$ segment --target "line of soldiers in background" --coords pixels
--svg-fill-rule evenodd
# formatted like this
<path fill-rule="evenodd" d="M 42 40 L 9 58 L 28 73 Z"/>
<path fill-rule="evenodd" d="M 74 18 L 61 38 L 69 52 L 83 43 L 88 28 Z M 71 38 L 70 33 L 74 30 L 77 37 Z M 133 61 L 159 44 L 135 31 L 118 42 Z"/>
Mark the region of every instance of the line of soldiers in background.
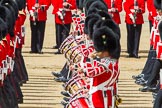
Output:
<path fill-rule="evenodd" d="M 51 4 L 54 8 L 52 14 L 54 14 L 55 19 L 56 37 L 56 45 L 52 48 L 58 49 L 58 51 L 54 53 L 56 54 L 61 54 L 59 50 L 59 48 L 61 44 L 68 34 L 70 30 L 72 22 L 72 15 L 70 11 L 70 9 L 74 9 L 73 5 L 70 5 L 75 3 L 75 0 L 74 1 L 72 0 L 71 4 L 67 4 L 62 1 L 64 0 L 58 0 L 57 2 L 54 0 L 31 0 L 33 1 L 28 0 L 27 3 L 28 10 L 30 14 L 31 34 L 32 37 L 31 42 L 31 53 L 38 53 L 43 54 L 42 50 L 44 38 L 45 25 L 47 18 L 47 12 L 48 8 Z M 142 24 L 144 23 L 143 15 L 145 12 L 145 7 L 147 3 L 148 17 L 150 29 L 151 30 L 153 20 L 157 15 L 156 10 L 153 4 L 153 0 L 146 0 L 148 1 L 142 0 L 128 0 L 124 1 L 120 0 L 103 0 L 106 4 L 108 8 L 108 12 L 111 16 L 114 21 L 119 25 L 121 24 L 120 15 L 120 11 L 121 13 L 124 8 L 125 14 L 125 20 L 127 31 L 127 47 L 128 57 L 139 58 L 141 57 L 138 55 L 140 39 L 141 35 L 142 28 Z M 62 6 L 67 7 L 63 10 Z M 63 18 L 63 21 L 60 20 L 60 18 Z M 35 9 L 35 5 L 37 5 L 36 7 Z M 35 2 L 37 1 L 38 3 Z"/>
<path fill-rule="evenodd" d="M 161 0 L 154 0 L 154 13 L 157 14 L 155 18 L 153 18 L 150 36 L 150 49 L 149 51 L 147 60 L 143 69 L 141 73 L 142 74 L 140 74 L 136 76 L 132 76 L 135 81 L 136 84 L 144 86 L 141 88 L 139 88 L 139 91 L 144 92 L 152 92 L 154 101 L 153 99 L 154 104 L 153 108 L 161 108 L 162 106 L 162 78 L 161 71 L 160 71 L 162 67 L 162 41 L 161 43 L 162 37 L 162 6 L 161 8 L 162 3 Z"/>
<path fill-rule="evenodd" d="M 142 0 L 128 0 L 124 1 L 120 0 L 103 0 L 106 4 L 108 7 L 108 12 L 116 23 L 119 25 L 121 24 L 120 13 L 124 8 L 125 13 L 126 13 L 125 17 L 125 21 L 127 30 L 127 47 L 128 57 L 139 58 L 141 57 L 138 55 L 140 39 L 142 30 L 142 25 L 144 22 L 143 15 L 145 12 L 145 6 L 147 3 L 147 8 L 149 12 L 148 14 L 148 18 L 150 27 L 151 30 L 153 20 L 157 15 L 156 10 L 153 4 L 153 0 L 146 0 L 148 1 Z M 60 45 L 62 42 L 66 37 L 65 35 L 67 35 L 66 29 L 65 30 L 63 26 L 56 30 L 56 46 L 54 46 L 54 48 L 58 48 L 60 47 Z M 56 20 L 56 25 L 60 25 L 61 26 L 63 24 L 60 20 L 59 22 L 59 18 L 57 14 L 58 11 L 61 6 L 61 4 L 59 8 L 59 4 L 63 3 L 61 2 L 63 1 L 58 1 L 61 3 L 57 3 L 53 5 L 57 9 L 54 9 L 54 13 L 56 17 L 55 17 L 57 21 Z M 70 13 L 69 12 L 67 16 L 66 14 L 64 20 L 64 25 L 66 26 L 71 24 L 72 22 Z M 57 51 L 56 54 L 60 54 L 59 49 L 58 49 L 58 53 Z M 70 31 L 69 26 L 67 27 Z M 66 31 L 63 33 L 62 32 L 62 31 Z M 63 35 L 62 37 L 62 33 Z"/>
<path fill-rule="evenodd" d="M 3 108 L 18 108 L 18 103 L 23 103 L 23 95 L 20 86 L 27 81 L 28 81 L 28 76 L 23 57 L 21 53 L 24 42 L 25 34 L 25 29 L 24 24 L 26 17 L 25 6 L 26 8 L 26 1 L 24 0 L 0 0 L 0 107 Z"/>
<path fill-rule="evenodd" d="M 47 11 L 49 7 L 51 4 L 51 0 L 26 0 L 27 8 L 27 10 L 30 15 L 29 19 L 30 21 L 31 37 L 31 49 L 30 53 L 34 53 L 43 54 L 42 50 L 43 46 L 44 39 L 45 29 L 47 17 Z"/>

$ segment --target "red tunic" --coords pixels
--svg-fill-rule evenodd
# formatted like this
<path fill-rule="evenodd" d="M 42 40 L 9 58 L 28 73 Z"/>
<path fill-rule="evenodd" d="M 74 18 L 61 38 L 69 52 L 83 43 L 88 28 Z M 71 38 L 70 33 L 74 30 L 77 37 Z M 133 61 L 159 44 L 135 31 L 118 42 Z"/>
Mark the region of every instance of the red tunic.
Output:
<path fill-rule="evenodd" d="M 148 20 L 153 21 L 154 17 L 158 16 L 157 15 L 156 8 L 154 6 L 153 0 L 147 0 L 147 8 L 149 12 L 148 19 Z"/>
<path fill-rule="evenodd" d="M 133 23 L 129 15 L 129 14 L 133 14 L 135 13 L 131 12 L 131 9 L 134 9 L 134 0 L 126 0 L 126 2 L 124 2 L 124 9 L 126 13 L 125 20 L 126 23 L 129 24 L 133 24 Z M 137 0 L 139 8 L 140 8 L 141 12 L 139 13 L 137 13 L 136 25 L 137 24 L 143 24 L 144 23 L 143 14 L 145 11 L 145 0 Z"/>
<path fill-rule="evenodd" d="M 39 5 L 42 6 L 44 5 L 45 6 L 44 10 L 41 10 L 39 7 L 38 12 L 38 19 L 36 20 L 40 21 L 44 21 L 47 20 L 47 11 L 51 3 L 51 0 L 38 0 Z M 34 6 L 36 2 L 36 0 L 27 0 L 27 8 L 29 12 L 32 11 L 34 12 L 35 11 Z M 31 16 L 30 15 L 30 20 L 34 21 L 33 20 L 33 17 Z"/>
<path fill-rule="evenodd" d="M 150 45 L 152 45 L 154 49 L 156 49 L 156 45 L 158 41 L 158 37 L 160 40 L 159 31 L 158 33 L 158 28 L 159 20 L 154 19 L 153 21 L 153 23 L 154 21 L 153 26 L 151 30 L 150 39 Z"/>
<path fill-rule="evenodd" d="M 102 58 L 100 61 L 96 60 L 89 61 L 85 63 L 84 73 L 85 71 L 88 77 L 89 77 L 91 82 L 90 83 L 90 92 L 89 90 L 90 96 L 90 100 L 91 100 L 94 107 L 97 108 L 104 108 L 104 105 L 107 104 L 107 106 L 112 106 L 112 96 L 113 88 L 112 90 L 108 88 L 110 87 L 112 88 L 116 82 L 117 79 L 119 74 L 118 66 L 118 62 L 116 60 L 112 60 L 109 58 Z M 104 90 L 106 94 L 105 94 L 106 96 L 104 97 Z M 104 100 L 105 97 L 106 99 L 106 103 Z M 107 84 L 104 84 L 105 83 Z"/>
<path fill-rule="evenodd" d="M 119 14 L 122 10 L 122 0 L 108 0 L 104 0 L 108 7 L 108 9 L 114 8 L 118 11 L 114 12 L 110 12 L 111 15 L 112 13 L 112 17 L 114 21 L 118 24 L 121 24 L 120 15 Z M 112 2 L 114 1 L 114 3 Z M 112 5 L 114 4 L 114 6 Z"/>
<path fill-rule="evenodd" d="M 25 39 L 25 35 L 24 32 L 26 32 L 22 29 L 26 29 L 22 27 L 24 27 L 24 25 L 26 18 L 26 14 L 25 10 L 22 10 L 23 13 L 19 12 L 20 21 L 21 29 L 21 33 L 20 31 L 21 37 L 21 42 L 22 46 L 25 42 L 24 43 Z"/>
<path fill-rule="evenodd" d="M 59 10 L 60 9 L 64 8 L 63 7 L 63 0 L 52 0 L 51 2 L 54 7 L 53 12 L 52 12 L 55 16 L 55 22 L 58 24 L 63 24 L 63 23 L 59 17 L 57 13 Z M 65 13 L 64 24 L 70 24 L 72 21 L 72 15 L 71 11 L 66 11 Z M 69 10 L 70 8 L 70 10 L 75 9 L 76 9 L 76 1 L 74 0 L 65 0 L 73 6 L 70 6 Z"/>

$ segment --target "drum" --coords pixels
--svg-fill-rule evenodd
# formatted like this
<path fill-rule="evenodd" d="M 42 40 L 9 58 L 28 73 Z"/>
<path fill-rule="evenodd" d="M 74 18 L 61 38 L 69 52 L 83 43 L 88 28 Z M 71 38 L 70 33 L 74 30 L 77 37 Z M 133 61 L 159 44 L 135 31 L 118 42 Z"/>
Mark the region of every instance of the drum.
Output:
<path fill-rule="evenodd" d="M 72 47 L 77 46 L 78 46 L 78 42 L 79 44 L 81 40 L 82 41 L 84 37 L 85 36 L 80 35 L 82 36 L 77 36 L 69 35 L 62 43 L 59 49 L 61 53 L 67 52 L 66 51 L 66 50 Z"/>
<path fill-rule="evenodd" d="M 72 59 L 73 64 L 74 63 L 78 63 L 81 59 L 83 56 L 81 52 L 77 53 Z"/>
<path fill-rule="evenodd" d="M 68 90 L 72 87 L 71 86 L 70 84 L 74 81 L 73 80 L 78 78 L 80 76 L 77 75 L 73 76 L 67 83 L 66 82 L 64 86 L 66 91 L 70 91 Z"/>
<path fill-rule="evenodd" d="M 74 63 L 78 63 L 81 59 L 83 56 L 82 52 L 81 54 L 80 46 L 76 46 L 78 47 L 73 47 L 72 50 L 72 54 L 70 56 L 71 62 Z"/>
<path fill-rule="evenodd" d="M 68 48 L 64 53 L 66 59 L 71 63 L 71 58 L 70 57 L 72 53 L 72 49 L 70 48 Z"/>
<path fill-rule="evenodd" d="M 73 40 L 69 41 L 69 42 L 64 44 L 64 45 L 60 47 L 60 52 L 64 54 L 67 50 L 73 47 L 74 47 L 78 46 L 77 42 L 74 40 Z"/>
<path fill-rule="evenodd" d="M 83 89 L 84 89 L 84 88 L 86 84 L 84 80 L 82 80 L 84 79 L 79 76 L 76 76 L 74 77 L 65 84 L 65 89 L 67 92 L 68 90 L 70 94 L 74 95 L 79 91 Z"/>
<path fill-rule="evenodd" d="M 65 49 L 64 48 L 68 46 L 69 48 L 69 43 L 70 43 L 75 40 L 73 35 L 69 35 L 61 44 L 61 45 L 59 49 L 62 54 L 64 52 L 61 52 Z"/>
<path fill-rule="evenodd" d="M 79 47 L 80 46 L 73 46 L 75 47 L 71 47 L 66 50 L 66 52 L 64 52 L 66 60 L 67 58 L 69 62 L 72 63 L 76 63 L 80 61 L 83 55 L 80 50 Z"/>
<path fill-rule="evenodd" d="M 66 108 L 93 108 L 90 106 L 90 102 L 88 98 L 81 96 L 79 97 L 73 98 L 66 106 Z"/>

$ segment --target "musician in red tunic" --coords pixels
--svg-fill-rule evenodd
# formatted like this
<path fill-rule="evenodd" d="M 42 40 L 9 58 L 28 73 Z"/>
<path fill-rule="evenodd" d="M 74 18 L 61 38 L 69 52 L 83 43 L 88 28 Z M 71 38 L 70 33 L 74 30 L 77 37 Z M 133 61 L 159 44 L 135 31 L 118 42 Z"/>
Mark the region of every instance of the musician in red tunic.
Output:
<path fill-rule="evenodd" d="M 122 11 L 122 0 L 104 0 L 108 7 L 108 11 L 112 17 L 114 21 L 118 24 L 121 24 L 120 15 L 119 13 Z"/>
<path fill-rule="evenodd" d="M 30 14 L 30 19 L 31 35 L 31 53 L 40 53 L 41 55 L 42 51 L 43 44 L 44 38 L 45 26 L 47 18 L 47 11 L 51 3 L 51 1 L 49 0 L 27 0 L 27 8 Z"/>
<path fill-rule="evenodd" d="M 117 78 L 118 80 L 119 71 L 118 66 L 118 62 L 116 59 L 112 59 L 111 56 L 113 56 L 109 53 L 115 51 L 117 44 L 116 36 L 117 34 L 112 31 L 113 30 L 105 26 L 104 27 L 98 28 L 98 29 L 94 31 L 94 38 L 93 43 L 94 41 L 94 47 L 96 51 L 96 52 L 90 55 L 91 58 L 87 59 L 87 60 L 85 63 L 83 68 L 81 69 L 90 80 L 89 99 L 91 102 L 92 107 L 99 108 L 109 108 L 111 105 L 112 107 L 114 106 L 112 96 L 113 98 L 114 87 L 113 87 L 116 82 Z"/>
<path fill-rule="evenodd" d="M 142 25 L 144 22 L 143 18 L 143 14 L 145 11 L 145 1 L 143 0 L 126 0 L 124 3 L 124 9 L 126 13 L 125 20 L 127 31 L 127 51 L 129 55 L 128 57 L 132 57 L 139 58 L 138 54 L 140 39 L 142 27 Z"/>
<path fill-rule="evenodd" d="M 51 2 L 54 7 L 53 12 L 52 12 L 55 16 L 55 25 L 56 31 L 55 29 L 56 33 L 56 46 L 53 47 L 59 50 L 57 51 L 59 52 L 55 52 L 55 54 L 60 54 L 60 53 L 59 49 L 58 49 L 63 41 L 69 34 L 72 21 L 72 15 L 71 10 L 76 9 L 76 1 L 74 0 L 52 0 Z"/>

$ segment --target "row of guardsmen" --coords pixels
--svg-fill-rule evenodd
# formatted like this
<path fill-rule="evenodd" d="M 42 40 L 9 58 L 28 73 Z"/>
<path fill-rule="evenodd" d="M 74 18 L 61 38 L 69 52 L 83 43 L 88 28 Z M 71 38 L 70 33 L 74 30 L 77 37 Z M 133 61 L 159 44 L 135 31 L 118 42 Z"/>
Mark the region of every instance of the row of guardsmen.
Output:
<path fill-rule="evenodd" d="M 44 36 L 45 26 L 47 18 L 47 13 L 48 7 L 52 4 L 54 8 L 52 14 L 54 14 L 55 18 L 55 23 L 56 33 L 55 31 L 56 37 L 56 46 L 53 47 L 59 50 L 53 54 L 60 54 L 59 48 L 64 39 L 66 38 L 69 33 L 72 20 L 72 16 L 70 11 L 71 9 L 75 9 L 75 6 L 71 5 L 75 3 L 75 0 L 67 1 L 71 4 L 67 5 L 66 3 L 63 3 L 63 0 L 58 0 L 57 2 L 54 0 L 43 0 L 45 1 L 39 0 L 31 0 L 33 1 L 28 0 L 28 10 L 30 14 L 31 34 L 32 38 L 31 39 L 31 53 L 43 53 L 42 50 L 43 46 Z M 158 14 L 154 11 L 155 9 L 153 4 L 153 0 L 124 0 L 103 0 L 107 6 L 108 8 L 108 12 L 111 16 L 114 21 L 119 25 L 121 24 L 120 14 L 124 9 L 125 15 L 125 20 L 127 32 L 127 49 L 128 57 L 139 58 L 140 58 L 139 53 L 138 55 L 139 49 L 140 40 L 142 29 L 142 25 L 144 24 L 144 20 L 143 15 L 145 13 L 146 9 L 146 5 L 147 3 L 148 16 L 150 31 L 153 24 L 153 20 L 156 16 Z M 32 9 L 34 4 L 39 4 L 37 5 L 41 8 L 36 7 L 36 9 Z M 68 8 L 63 10 L 62 9 L 63 5 Z M 66 10 L 65 18 L 61 15 L 65 13 L 65 12 Z M 59 18 L 63 19 L 63 21 L 59 20 Z M 34 11 L 39 11 L 37 12 Z M 37 13 L 36 15 L 34 14 Z"/>
<path fill-rule="evenodd" d="M 22 49 L 24 43 L 25 31 L 24 23 L 26 18 L 26 14 L 25 10 L 26 2 L 25 0 L 0 0 L 0 108 L 18 108 L 18 103 L 23 103 L 23 95 L 20 86 L 27 81 L 28 81 L 28 76 L 23 57 L 21 53 Z"/>
<path fill-rule="evenodd" d="M 74 4 L 69 0 L 61 2 L 66 2 L 70 6 L 74 6 L 78 9 L 71 9 L 73 25 L 72 26 L 73 29 L 61 44 L 59 48 L 60 52 L 66 57 L 66 62 L 63 68 L 60 73 L 51 72 L 55 77 L 59 77 L 54 80 L 64 82 L 63 87 L 65 91 L 60 92 L 65 96 L 68 96 L 63 98 L 65 100 L 60 103 L 66 108 L 114 108 L 118 107 L 118 104 L 121 103 L 121 99 L 118 95 L 118 89 L 117 85 L 118 79 L 120 72 L 118 66 L 118 61 L 120 57 L 120 30 L 118 24 L 115 23 L 110 14 L 108 14 L 108 8 L 106 3 L 102 0 L 76 0 Z M 61 15 L 59 20 L 63 22 L 66 18 L 64 15 L 66 15 L 66 11 L 67 7 L 62 7 L 65 12 Z"/>
<path fill-rule="evenodd" d="M 134 79 L 135 79 L 135 83 L 144 87 L 140 88 L 139 87 L 139 91 L 144 92 L 152 92 L 153 96 L 153 108 L 161 108 L 162 106 L 162 69 L 161 71 L 162 65 L 162 29 L 162 4 L 161 0 L 154 0 L 152 3 L 152 5 L 155 7 L 152 7 L 152 14 L 156 15 L 153 17 L 151 30 L 150 35 L 150 47 L 147 60 L 142 71 L 139 75 L 135 76 L 135 75 L 131 77 Z"/>

